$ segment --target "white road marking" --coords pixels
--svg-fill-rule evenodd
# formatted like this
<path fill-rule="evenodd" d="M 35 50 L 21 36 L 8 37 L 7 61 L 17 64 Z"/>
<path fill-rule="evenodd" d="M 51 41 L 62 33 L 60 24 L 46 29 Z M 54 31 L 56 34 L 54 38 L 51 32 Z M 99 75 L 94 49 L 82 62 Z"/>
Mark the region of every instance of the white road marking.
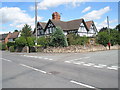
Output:
<path fill-rule="evenodd" d="M 50 59 L 48 60 L 52 60 L 54 59 Z"/>
<path fill-rule="evenodd" d="M 101 64 L 97 64 L 102 67 L 106 67 L 108 65 Z"/>
<path fill-rule="evenodd" d="M 43 59 L 47 59 L 49 58 L 45 58 Z"/>
<path fill-rule="evenodd" d="M 41 59 L 42 58 L 46 60 L 52 60 L 54 59 L 45 58 L 37 56 L 33 56 L 25 55 L 20 55 L 23 56 L 28 57 L 37 58 Z"/>
<path fill-rule="evenodd" d="M 89 57 L 83 57 L 87 59 L 87 58 L 91 58 Z"/>
<path fill-rule="evenodd" d="M 64 61 L 67 63 L 71 63 L 71 61 Z"/>
<path fill-rule="evenodd" d="M 85 66 L 91 66 L 91 64 L 82 64 Z"/>
<path fill-rule="evenodd" d="M 2 58 L 2 60 L 10 62 L 13 62 L 10 60 Z"/>
<path fill-rule="evenodd" d="M 23 64 L 19 64 L 22 66 L 32 69 L 36 71 L 37 71 L 44 73 L 48 73 L 42 70 L 40 70 L 36 68 Z"/>
<path fill-rule="evenodd" d="M 118 68 L 112 67 L 107 67 L 107 69 L 116 70 L 118 70 Z"/>
<path fill-rule="evenodd" d="M 82 63 L 78 62 L 74 62 L 72 63 L 80 65 Z"/>
<path fill-rule="evenodd" d="M 98 68 L 103 68 L 103 66 L 96 65 L 92 66 Z"/>
<path fill-rule="evenodd" d="M 69 82 L 73 83 L 83 86 L 89 88 L 95 88 L 95 87 L 85 84 L 78 82 L 72 80 Z"/>
<path fill-rule="evenodd" d="M 107 65 L 103 64 L 97 64 L 91 63 L 87 63 L 80 61 L 79 61 L 76 59 L 72 60 L 64 61 L 66 63 L 71 63 L 79 65 L 89 66 L 97 68 L 102 68 L 100 69 L 105 68 L 114 70 L 118 70 L 119 67 L 120 69 L 120 67 L 116 66 L 107 67 Z M 90 57 L 85 57 L 88 58 Z M 77 61 L 76 62 L 76 60 L 77 60 Z"/>

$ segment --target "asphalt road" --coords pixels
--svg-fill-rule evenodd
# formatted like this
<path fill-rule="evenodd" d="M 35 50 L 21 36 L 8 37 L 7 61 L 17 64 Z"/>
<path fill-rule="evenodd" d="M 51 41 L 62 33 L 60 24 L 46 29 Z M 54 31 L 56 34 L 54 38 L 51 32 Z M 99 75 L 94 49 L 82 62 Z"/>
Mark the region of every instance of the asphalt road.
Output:
<path fill-rule="evenodd" d="M 95 89 L 104 88 L 118 88 L 118 62 L 118 51 L 116 50 L 111 50 L 107 51 L 92 52 L 86 53 L 29 53 L 31 54 L 23 53 L 12 53 L 3 51 L 2 54 L 2 58 L 0 58 L 1 61 L 2 59 L 2 87 L 5 88 L 91 88 Z"/>

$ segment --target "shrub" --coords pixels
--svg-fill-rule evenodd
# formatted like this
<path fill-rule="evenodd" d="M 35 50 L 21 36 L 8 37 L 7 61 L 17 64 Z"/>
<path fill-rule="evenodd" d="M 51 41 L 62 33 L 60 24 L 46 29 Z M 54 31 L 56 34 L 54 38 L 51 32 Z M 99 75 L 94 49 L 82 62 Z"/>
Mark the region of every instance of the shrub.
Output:
<path fill-rule="evenodd" d="M 10 46 L 9 48 L 10 52 L 15 52 L 14 46 Z"/>
<path fill-rule="evenodd" d="M 66 36 L 64 34 L 62 29 L 60 28 L 56 28 L 55 32 L 52 34 L 50 42 L 50 46 L 57 47 L 61 46 L 64 47 L 68 46 L 68 44 Z"/>
<path fill-rule="evenodd" d="M 34 40 L 36 39 L 33 37 L 27 37 L 27 41 L 26 39 L 27 43 L 26 41 L 27 45 L 27 46 L 31 47 L 35 45 Z"/>
<path fill-rule="evenodd" d="M 88 42 L 88 38 L 86 36 L 80 37 L 80 36 L 73 33 L 74 34 L 68 34 L 67 36 L 68 44 L 71 45 L 83 45 L 87 43 Z"/>
<path fill-rule="evenodd" d="M 27 43 L 27 42 L 25 38 L 24 37 L 20 37 L 16 39 L 15 40 L 15 41 L 16 46 L 20 47 L 18 46 L 23 47 L 28 44 Z"/>
<path fill-rule="evenodd" d="M 69 45 L 76 45 L 76 40 L 75 40 L 77 37 L 75 34 L 71 33 L 67 35 L 68 46 Z"/>
<path fill-rule="evenodd" d="M 45 48 L 49 45 L 49 41 L 50 41 L 48 37 L 42 36 L 43 37 L 39 37 L 37 41 L 38 45 L 39 45 Z"/>
<path fill-rule="evenodd" d="M 7 47 L 9 48 L 11 46 L 15 46 L 15 42 L 7 42 Z"/>
<path fill-rule="evenodd" d="M 4 43 L 0 43 L 0 50 L 6 50 L 6 44 Z"/>

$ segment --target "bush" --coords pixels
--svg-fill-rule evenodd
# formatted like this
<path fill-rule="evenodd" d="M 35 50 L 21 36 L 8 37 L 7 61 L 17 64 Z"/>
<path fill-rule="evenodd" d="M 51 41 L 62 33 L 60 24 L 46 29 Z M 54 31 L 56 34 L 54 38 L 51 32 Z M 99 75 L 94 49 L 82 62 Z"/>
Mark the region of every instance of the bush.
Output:
<path fill-rule="evenodd" d="M 39 37 L 37 41 L 38 45 L 39 45 L 45 48 L 49 45 L 49 40 L 50 42 L 49 37 L 41 36 L 43 37 Z"/>
<path fill-rule="evenodd" d="M 0 50 L 6 50 L 6 44 L 4 43 L 0 43 Z"/>
<path fill-rule="evenodd" d="M 16 46 L 20 47 L 18 46 L 23 47 L 28 44 L 27 43 L 27 42 L 25 38 L 24 37 L 20 37 L 16 39 L 15 40 L 15 41 Z"/>
<path fill-rule="evenodd" d="M 27 46 L 31 47 L 35 45 L 34 40 L 36 39 L 33 37 L 27 37 L 27 41 L 26 39 L 27 43 L 26 41 L 27 45 Z"/>
<path fill-rule="evenodd" d="M 50 46 L 57 47 L 61 46 L 64 47 L 68 46 L 68 44 L 66 36 L 64 34 L 62 29 L 60 28 L 56 28 L 55 32 L 52 34 L 50 42 Z"/>
<path fill-rule="evenodd" d="M 15 46 L 15 42 L 7 42 L 7 47 L 9 48 L 11 46 Z"/>
<path fill-rule="evenodd" d="M 76 40 L 77 36 L 75 34 L 71 33 L 72 34 L 68 34 L 67 37 L 68 45 L 76 45 Z"/>
<path fill-rule="evenodd" d="M 14 46 L 10 46 L 9 48 L 10 52 L 15 52 Z"/>
<path fill-rule="evenodd" d="M 71 45 L 84 45 L 88 42 L 88 38 L 86 36 L 80 37 L 79 35 L 75 35 L 74 33 L 72 34 L 68 34 L 67 36 L 68 44 Z"/>

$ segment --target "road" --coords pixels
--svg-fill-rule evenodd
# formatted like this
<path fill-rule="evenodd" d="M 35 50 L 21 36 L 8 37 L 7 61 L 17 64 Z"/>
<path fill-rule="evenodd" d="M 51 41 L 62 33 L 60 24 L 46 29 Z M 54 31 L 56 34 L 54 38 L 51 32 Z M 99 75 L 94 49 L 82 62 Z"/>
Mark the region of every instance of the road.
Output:
<path fill-rule="evenodd" d="M 2 57 L 0 60 L 2 60 L 2 87 L 5 88 L 91 88 L 95 89 L 106 88 L 118 88 L 118 62 L 118 51 L 116 50 L 109 50 L 107 51 L 92 52 L 86 53 L 28 53 L 30 54 L 24 53 L 12 53 L 4 51 L 2 53 Z"/>

